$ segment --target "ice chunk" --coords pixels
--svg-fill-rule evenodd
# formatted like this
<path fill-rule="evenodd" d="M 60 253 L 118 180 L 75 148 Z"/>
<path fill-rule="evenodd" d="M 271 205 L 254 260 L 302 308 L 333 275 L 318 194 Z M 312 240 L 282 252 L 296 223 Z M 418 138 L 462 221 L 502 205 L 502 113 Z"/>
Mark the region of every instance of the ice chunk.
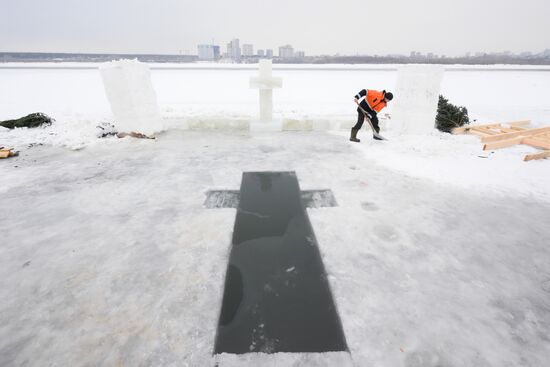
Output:
<path fill-rule="evenodd" d="M 102 64 L 99 67 L 108 99 L 115 119 L 115 124 L 118 130 L 122 132 L 129 132 L 133 131 L 148 134 L 152 134 L 163 129 L 162 121 L 157 104 L 157 98 L 152 84 L 150 71 L 147 65 L 136 60 L 119 60 Z"/>
<path fill-rule="evenodd" d="M 392 107 L 393 112 L 392 117 L 392 130 L 403 133 L 414 134 L 427 134 L 435 128 L 435 119 L 437 111 L 438 98 L 441 84 L 444 72 L 444 68 L 439 65 L 405 65 L 399 68 L 396 88 L 394 93 L 395 97 L 393 101 L 388 105 Z"/>

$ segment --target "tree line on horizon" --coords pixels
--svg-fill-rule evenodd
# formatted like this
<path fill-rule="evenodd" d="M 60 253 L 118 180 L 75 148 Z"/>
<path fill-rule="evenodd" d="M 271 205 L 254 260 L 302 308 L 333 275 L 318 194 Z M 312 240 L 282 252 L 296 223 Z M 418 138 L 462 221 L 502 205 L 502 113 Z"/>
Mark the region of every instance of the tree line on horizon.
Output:
<path fill-rule="evenodd" d="M 307 56 L 300 58 L 285 58 L 273 57 L 273 63 L 299 64 L 424 64 L 454 64 L 477 65 L 507 64 L 522 65 L 550 65 L 550 53 L 540 56 L 536 55 L 527 57 L 515 55 L 487 54 L 476 56 L 443 57 L 411 56 L 334 56 L 327 55 L 317 56 Z M 89 54 L 67 53 L 35 53 L 13 52 L 0 52 L 0 63 L 15 62 L 102 62 L 116 60 L 122 58 L 130 58 L 145 62 L 155 62 L 190 63 L 198 60 L 196 55 L 167 55 L 145 54 Z M 253 63 L 258 61 L 259 57 L 248 57 L 242 59 L 242 63 Z"/>

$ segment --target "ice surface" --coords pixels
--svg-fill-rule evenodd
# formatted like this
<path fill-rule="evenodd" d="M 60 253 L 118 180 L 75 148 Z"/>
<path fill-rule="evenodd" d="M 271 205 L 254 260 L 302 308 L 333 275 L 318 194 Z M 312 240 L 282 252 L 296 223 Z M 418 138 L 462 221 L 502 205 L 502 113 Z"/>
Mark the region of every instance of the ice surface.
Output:
<path fill-rule="evenodd" d="M 302 202 L 305 207 L 312 208 L 330 207 L 337 206 L 337 203 L 331 190 L 302 190 L 301 196 L 302 198 Z"/>
<path fill-rule="evenodd" d="M 204 204 L 206 208 L 237 208 L 240 200 L 240 191 L 236 190 L 211 190 L 206 193 L 206 198 Z M 302 190 L 301 195 L 302 204 L 306 207 L 311 208 L 316 208 L 338 206 L 331 190 Z"/>
<path fill-rule="evenodd" d="M 238 208 L 240 197 L 240 190 L 211 190 L 206 193 L 206 198 L 204 204 L 205 207 L 210 209 L 221 208 Z"/>
<path fill-rule="evenodd" d="M 394 92 L 394 99 L 390 104 L 394 105 L 392 117 L 392 128 L 397 132 L 411 134 L 425 134 L 431 132 L 435 126 L 435 120 L 437 112 L 438 98 L 443 77 L 444 69 L 442 65 L 405 65 L 399 68 L 397 80 L 397 85 Z"/>
<path fill-rule="evenodd" d="M 0 162 L 3 181 L 0 198 L 5 215 L 0 223 L 0 366 L 91 365 L 212 366 L 321 366 L 545 366 L 550 358 L 549 247 L 550 230 L 545 220 L 550 212 L 550 202 L 539 197 L 550 188 L 547 161 L 516 165 L 505 155 L 481 159 L 474 155 L 477 138 L 464 136 L 457 147 L 453 136 L 444 135 L 440 144 L 422 145 L 420 138 L 402 147 L 403 139 L 387 147 L 371 142 L 352 145 L 344 135 L 309 132 L 254 135 L 226 132 L 171 131 L 160 135 L 156 141 L 133 139 L 112 140 L 76 152 L 44 145 L 23 150 L 21 156 Z M 296 170 L 302 189 L 330 188 L 338 203 L 338 207 L 308 209 L 351 354 L 264 354 L 211 356 L 236 209 L 208 209 L 203 206 L 207 190 L 238 189 L 243 171 Z M 437 180 L 383 163 L 413 155 L 413 161 L 403 161 L 424 171 L 436 168 L 429 157 L 458 165 L 441 172 L 447 181 Z M 472 165 L 488 174 L 461 181 Z M 487 183 L 486 176 L 496 175 L 517 185 Z M 441 149 L 449 143 L 454 155 Z M 511 167 L 501 164 L 502 157 Z"/>
<path fill-rule="evenodd" d="M 265 367 L 283 367 L 290 366 L 297 367 L 304 366 L 327 367 L 350 367 L 354 366 L 353 361 L 349 353 L 345 352 L 327 352 L 325 353 L 278 353 L 274 354 L 256 353 L 251 353 L 243 355 L 227 354 L 216 355 L 215 360 L 219 367 L 238 367 L 247 366 L 254 367 L 258 366 Z"/>
<path fill-rule="evenodd" d="M 545 366 L 550 358 L 549 249 L 550 173 L 547 160 L 522 163 L 523 155 L 534 150 L 524 145 L 483 153 L 479 138 L 438 133 L 400 135 L 390 130 L 393 119 L 385 121 L 389 143 L 366 140 L 352 146 L 346 132 L 291 132 L 249 135 L 246 131 L 257 106 L 257 94 L 245 83 L 255 66 L 191 66 L 156 65 L 151 74 L 163 116 L 185 128 L 228 128 L 224 132 L 167 131 L 155 141 L 134 139 L 96 139 L 98 123 L 112 119 L 97 66 L 27 65 L 13 69 L 0 65 L 0 120 L 19 117 L 40 110 L 57 119 L 53 126 L 39 129 L 0 129 L 0 145 L 17 147 L 21 156 L 1 161 L 0 202 L 5 213 L 0 224 L 0 365 L 148 365 L 163 366 L 256 365 L 455 366 Z M 243 171 L 296 170 L 303 190 L 331 189 L 339 207 L 308 209 L 341 318 L 351 354 L 256 354 L 211 356 L 236 209 L 207 209 L 204 205 L 206 191 L 238 189 Z M 396 66 L 277 66 L 277 73 L 285 78 L 285 88 L 279 91 L 274 116 L 291 120 L 293 126 L 330 127 L 341 121 L 353 124 L 357 113 L 350 97 L 365 85 L 380 89 L 396 84 Z M 543 67 L 455 67 L 446 70 L 441 91 L 454 103 L 467 106 L 471 117 L 481 122 L 533 119 L 534 125 L 549 124 L 550 69 Z M 529 99 L 517 99 L 509 90 L 530 90 Z M 212 101 L 212 90 L 224 97 Z M 86 148 L 73 152 L 60 147 Z"/>
<path fill-rule="evenodd" d="M 117 130 L 123 132 L 138 132 L 146 134 L 152 134 L 163 129 L 162 119 L 158 110 L 156 95 L 151 80 L 150 72 L 147 64 L 141 63 L 136 60 L 120 60 L 102 64 L 99 68 L 114 117 Z"/>

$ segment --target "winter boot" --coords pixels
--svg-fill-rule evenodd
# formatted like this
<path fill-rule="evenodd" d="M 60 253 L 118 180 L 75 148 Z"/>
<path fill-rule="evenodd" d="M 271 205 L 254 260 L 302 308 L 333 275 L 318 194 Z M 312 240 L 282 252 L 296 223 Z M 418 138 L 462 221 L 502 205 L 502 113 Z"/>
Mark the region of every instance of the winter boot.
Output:
<path fill-rule="evenodd" d="M 352 128 L 351 131 L 351 135 L 349 140 L 353 142 L 360 142 L 360 138 L 359 140 L 357 137 L 358 130 Z"/>
<path fill-rule="evenodd" d="M 380 128 L 378 126 L 374 126 L 374 128 L 376 132 L 376 134 L 373 134 L 373 139 L 378 140 L 384 140 L 376 135 L 377 134 L 379 134 Z"/>

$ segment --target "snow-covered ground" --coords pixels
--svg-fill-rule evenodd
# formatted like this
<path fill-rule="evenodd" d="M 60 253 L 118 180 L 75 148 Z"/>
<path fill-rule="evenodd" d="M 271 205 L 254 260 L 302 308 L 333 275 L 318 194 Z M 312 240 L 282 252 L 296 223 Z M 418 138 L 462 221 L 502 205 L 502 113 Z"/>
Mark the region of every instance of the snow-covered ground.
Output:
<path fill-rule="evenodd" d="M 104 142 L 97 139 L 97 124 L 113 122 L 97 64 L 9 64 L 0 64 L 0 119 L 16 118 L 38 110 L 47 113 L 58 120 L 53 126 L 42 129 L 0 129 L 0 145 L 24 149 L 30 144 L 49 144 L 76 149 Z M 428 178 L 440 182 L 491 190 L 516 191 L 548 201 L 548 160 L 522 163 L 524 155 L 539 150 L 523 145 L 484 153 L 479 138 L 470 136 L 451 136 L 435 132 L 426 136 L 400 136 L 392 128 L 392 120 L 382 120 L 383 133 L 392 140 L 389 144 L 372 145 L 368 138 L 362 143 L 367 154 L 382 164 L 410 175 Z M 207 64 L 151 64 L 153 81 L 160 107 L 168 128 L 189 128 L 189 123 L 203 121 L 202 127 L 211 128 L 217 124 L 235 129 L 246 129 L 248 121 L 258 113 L 258 91 L 248 88 L 249 77 L 257 73 L 257 65 Z M 482 123 L 531 119 L 533 126 L 550 126 L 550 66 L 446 66 L 441 92 L 453 103 L 467 106 L 472 120 Z M 352 98 L 359 89 L 368 87 L 392 90 L 396 82 L 398 65 L 274 65 L 274 75 L 283 76 L 283 88 L 274 91 L 274 117 L 330 124 L 337 121 L 345 130 L 356 121 L 356 113 Z M 391 115 L 391 105 L 386 111 Z M 363 129 L 359 135 L 365 137 Z"/>
<path fill-rule="evenodd" d="M 360 145 L 348 142 L 348 130 L 252 134 L 242 130 L 194 131 L 172 128 L 154 140 L 96 138 L 96 124 L 112 120 L 98 70 L 87 68 L 68 69 L 0 64 L 0 120 L 40 111 L 58 119 L 55 125 L 42 129 L 0 130 L 0 146 L 16 146 L 21 156 L 0 161 L 0 202 L 4 212 L 0 227 L 0 365 L 169 365 L 176 366 L 239 365 L 474 366 L 545 366 L 550 358 L 550 248 L 550 230 L 545 220 L 550 214 L 550 161 L 522 162 L 524 154 L 535 150 L 524 145 L 484 153 L 478 137 L 433 133 L 423 136 L 399 135 L 386 120 L 382 129 L 389 142 L 376 142 L 362 129 Z M 339 207 L 308 209 L 331 284 L 351 354 L 211 356 L 235 213 L 234 209 L 206 209 L 203 205 L 207 189 L 239 189 L 242 171 L 296 171 L 302 189 L 332 189 Z M 550 69 L 517 70 L 509 67 L 456 68 L 446 72 L 441 92 L 453 103 L 468 106 L 471 116 L 482 122 L 532 119 L 535 125 L 550 125 Z M 152 75 L 162 114 L 169 119 L 207 118 L 225 120 L 250 118 L 257 110 L 257 91 L 248 89 L 248 78 L 255 73 L 253 67 L 202 66 L 198 69 L 154 65 Z M 275 91 L 275 114 L 282 118 L 342 120 L 356 120 L 352 97 L 361 88 L 393 88 L 397 76 L 395 66 L 279 67 L 273 73 L 283 77 L 283 88 Z"/>

